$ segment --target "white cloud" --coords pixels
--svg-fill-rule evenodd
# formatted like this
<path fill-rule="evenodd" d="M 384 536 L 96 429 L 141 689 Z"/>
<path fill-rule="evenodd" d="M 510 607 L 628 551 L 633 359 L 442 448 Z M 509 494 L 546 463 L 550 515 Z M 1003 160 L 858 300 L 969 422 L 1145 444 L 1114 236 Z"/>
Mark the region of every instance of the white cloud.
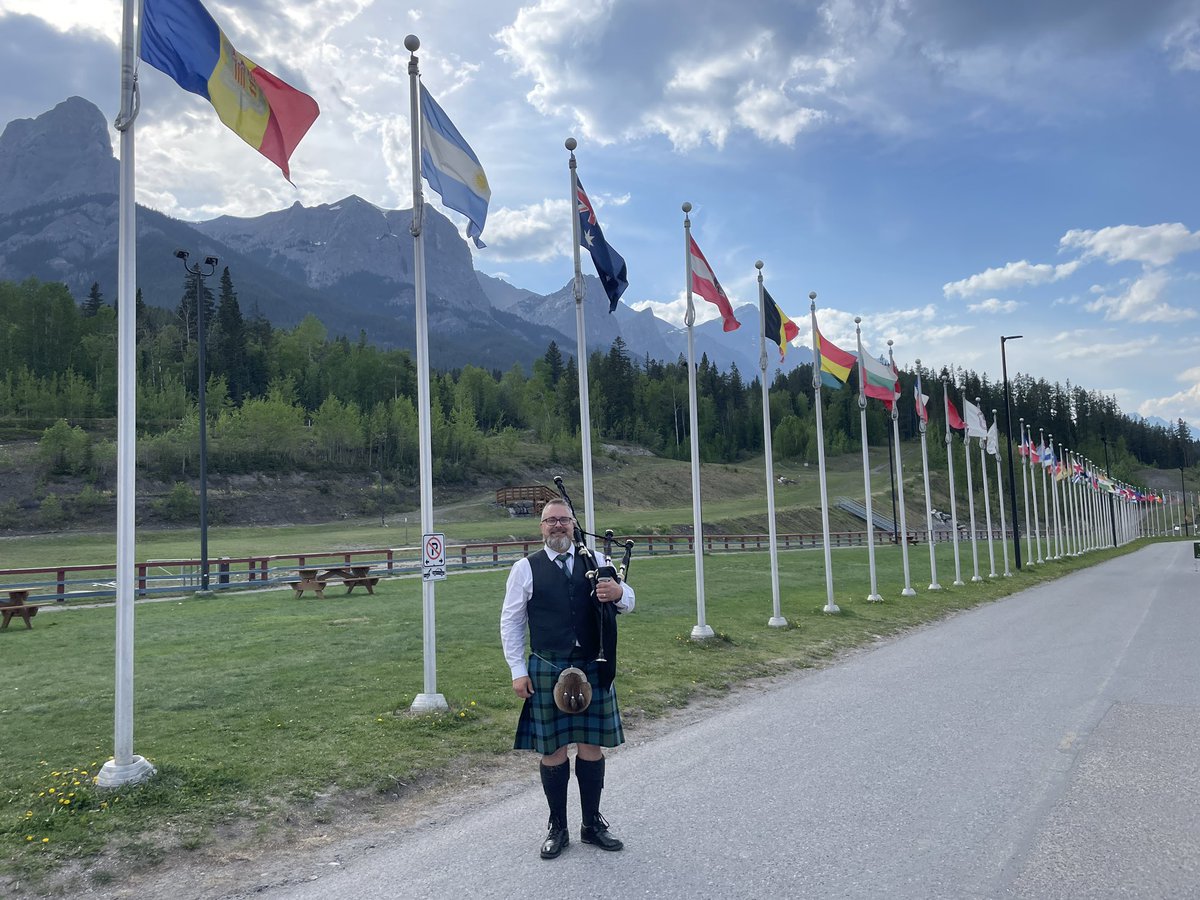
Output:
<path fill-rule="evenodd" d="M 488 247 L 489 260 L 502 261 L 528 261 L 547 262 L 559 257 L 570 257 L 572 229 L 563 226 L 570 223 L 571 205 L 567 199 L 559 200 L 544 200 L 540 203 L 515 209 L 503 207 L 489 211 L 485 237 Z"/>
<path fill-rule="evenodd" d="M 973 313 L 992 314 L 1000 314 L 1012 312 L 1020 305 L 1017 301 L 1009 300 L 1003 300 L 993 297 L 977 303 L 968 305 L 968 311 Z"/>
<path fill-rule="evenodd" d="M 943 292 L 946 297 L 970 295 L 985 292 L 995 292 L 1027 286 L 1056 282 L 1073 274 L 1079 265 L 1078 260 L 1056 266 L 1048 264 L 1032 264 L 1025 260 L 1016 262 L 1011 262 L 1000 268 L 990 268 L 981 273 L 956 282 L 946 283 L 943 287 Z"/>
<path fill-rule="evenodd" d="M 1200 250 L 1200 231 L 1192 232 L 1182 223 L 1162 224 L 1151 226 L 1138 226 L 1124 225 L 1108 227 L 1097 230 L 1070 230 L 1060 239 L 1060 249 L 1082 249 L 1085 258 L 1100 258 L 1111 264 L 1126 261 L 1139 262 L 1147 266 L 1165 266 L 1181 255 Z"/>
<path fill-rule="evenodd" d="M 1181 23 L 1163 40 L 1163 48 L 1170 60 L 1171 68 L 1176 71 L 1200 71 L 1200 21 L 1193 19 Z"/>
<path fill-rule="evenodd" d="M 1196 310 L 1173 306 L 1161 298 L 1170 281 L 1169 276 L 1161 270 L 1153 270 L 1130 282 L 1126 282 L 1127 288 L 1123 293 L 1115 295 L 1103 294 L 1085 305 L 1086 311 L 1103 313 L 1105 319 L 1113 321 L 1125 321 L 1137 323 L 1156 322 L 1166 323 L 1197 317 Z"/>
<path fill-rule="evenodd" d="M 1137 412 L 1144 417 L 1155 416 L 1171 421 L 1181 418 L 1190 423 L 1195 427 L 1195 423 L 1200 423 L 1200 381 L 1179 392 L 1168 396 L 1149 399 L 1138 405 Z"/>
<path fill-rule="evenodd" d="M 660 301 L 644 300 L 632 304 L 632 308 L 639 311 L 648 309 L 653 311 L 654 315 L 676 328 L 683 328 L 686 324 L 687 299 L 685 295 L 671 301 Z M 713 305 L 706 302 L 701 301 L 694 304 L 696 315 L 695 323 L 699 324 L 709 320 L 718 318 L 720 314 Z"/>

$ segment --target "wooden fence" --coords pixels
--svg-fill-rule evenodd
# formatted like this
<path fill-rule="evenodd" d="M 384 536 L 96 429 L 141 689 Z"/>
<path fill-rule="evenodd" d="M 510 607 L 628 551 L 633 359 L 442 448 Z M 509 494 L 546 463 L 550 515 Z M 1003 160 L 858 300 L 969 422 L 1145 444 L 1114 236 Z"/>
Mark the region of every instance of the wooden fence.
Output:
<path fill-rule="evenodd" d="M 372 574 L 385 578 L 420 574 L 422 567 L 421 547 L 411 547 L 215 558 L 209 559 L 209 588 L 213 590 L 282 587 L 297 578 L 298 569 L 370 566 Z M 115 563 L 21 568 L 0 568 L 0 590 L 30 590 L 32 601 L 101 602 L 115 599 Z M 136 589 L 138 598 L 185 595 L 200 589 L 202 562 L 197 559 L 171 559 L 136 562 Z M 492 568 L 506 565 L 541 548 L 541 538 L 523 541 L 472 543 L 446 546 L 447 571 Z M 614 542 L 614 553 L 628 538 L 634 541 L 634 556 L 639 557 L 695 553 L 692 535 L 622 535 Z M 703 551 L 711 553 L 769 550 L 769 534 L 705 534 Z M 824 546 L 821 533 L 790 533 L 776 535 L 779 550 L 815 549 Z M 867 532 L 832 532 L 830 541 L 834 547 L 866 546 Z M 923 530 L 908 530 L 909 543 L 924 543 L 929 535 Z M 890 535 L 875 531 L 876 545 L 893 543 Z M 939 542 L 951 541 L 949 532 L 934 530 L 933 539 Z M 1011 539 L 1011 530 L 1006 536 L 993 529 L 992 539 Z M 980 530 L 976 537 L 986 541 L 988 532 Z"/>

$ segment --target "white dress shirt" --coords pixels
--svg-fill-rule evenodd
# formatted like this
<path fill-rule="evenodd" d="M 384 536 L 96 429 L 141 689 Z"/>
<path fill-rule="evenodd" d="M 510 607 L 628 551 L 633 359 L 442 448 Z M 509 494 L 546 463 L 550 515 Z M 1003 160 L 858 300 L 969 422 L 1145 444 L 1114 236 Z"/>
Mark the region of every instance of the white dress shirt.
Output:
<path fill-rule="evenodd" d="M 514 680 L 528 674 L 525 650 L 528 618 L 527 607 L 533 591 L 533 579 L 532 570 L 527 558 L 523 558 L 514 563 L 507 580 L 506 589 L 500 620 L 500 632 L 503 650 Z M 626 583 L 622 582 L 623 596 L 614 603 L 620 612 L 631 612 L 635 604 L 635 591 Z M 595 553 L 598 566 L 609 565 L 609 559 L 598 549 Z M 545 546 L 539 552 L 544 552 L 553 561 L 561 554 Z M 571 556 L 570 566 L 575 566 L 573 545 L 567 553 Z"/>

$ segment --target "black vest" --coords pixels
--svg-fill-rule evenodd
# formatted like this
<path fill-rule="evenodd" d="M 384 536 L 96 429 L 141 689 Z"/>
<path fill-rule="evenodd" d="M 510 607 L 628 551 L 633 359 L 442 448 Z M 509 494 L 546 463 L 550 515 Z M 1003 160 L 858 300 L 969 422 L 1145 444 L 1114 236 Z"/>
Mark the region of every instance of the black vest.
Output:
<path fill-rule="evenodd" d="M 599 642 L 598 611 L 591 595 L 591 586 L 584 574 L 584 564 L 577 556 L 573 561 L 573 570 L 569 582 L 559 565 L 544 552 L 539 550 L 528 557 L 533 577 L 533 591 L 527 607 L 531 649 L 535 652 L 561 654 L 566 655 L 575 650 L 577 641 L 582 652 L 592 659 L 597 654 Z"/>

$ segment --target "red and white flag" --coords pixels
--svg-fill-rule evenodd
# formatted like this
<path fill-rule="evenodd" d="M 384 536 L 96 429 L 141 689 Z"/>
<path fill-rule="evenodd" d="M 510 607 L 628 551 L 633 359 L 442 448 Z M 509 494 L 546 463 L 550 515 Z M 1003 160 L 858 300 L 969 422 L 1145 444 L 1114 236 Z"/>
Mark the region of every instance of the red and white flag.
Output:
<path fill-rule="evenodd" d="M 689 235 L 690 249 L 690 266 L 691 290 L 706 300 L 716 305 L 723 320 L 723 330 L 727 332 L 735 330 L 740 327 L 740 323 L 736 320 L 729 300 L 707 261 L 694 240 Z"/>

